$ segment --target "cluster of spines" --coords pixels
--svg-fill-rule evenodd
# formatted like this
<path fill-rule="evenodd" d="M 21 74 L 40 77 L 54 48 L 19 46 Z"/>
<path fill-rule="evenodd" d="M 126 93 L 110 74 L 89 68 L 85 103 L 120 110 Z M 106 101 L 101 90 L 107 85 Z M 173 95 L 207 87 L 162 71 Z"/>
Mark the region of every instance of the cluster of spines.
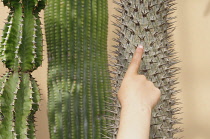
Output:
<path fill-rule="evenodd" d="M 103 132 L 103 128 L 106 124 L 107 121 L 103 118 L 105 106 L 105 96 L 109 95 L 110 84 L 108 79 L 109 77 L 107 70 L 108 70 L 107 63 L 107 29 L 108 15 L 107 0 L 74 0 L 70 1 L 60 0 L 50 0 L 45 11 L 46 39 L 47 39 L 49 68 L 48 69 L 48 87 L 49 95 L 48 99 L 49 117 L 49 125 L 51 138 L 76 138 L 80 139 L 95 138 L 101 138 L 105 132 Z"/>
<path fill-rule="evenodd" d="M 181 68 L 175 66 L 179 61 L 176 55 L 176 53 L 173 47 L 174 43 L 172 39 L 174 27 L 174 21 L 175 17 L 172 15 L 174 11 L 175 0 L 141 0 L 137 1 L 133 0 L 122 0 L 120 1 L 114 1 L 119 7 L 115 9 L 120 13 L 117 15 L 113 15 L 117 20 L 112 24 L 118 28 L 114 32 L 118 37 L 113 39 L 117 44 L 113 46 L 117 49 L 113 52 L 114 56 L 110 56 L 110 61 L 115 61 L 111 63 L 112 70 L 110 71 L 113 75 L 112 81 L 113 89 L 113 97 L 109 98 L 114 102 L 112 104 L 108 104 L 113 107 L 107 110 L 112 112 L 113 115 L 108 118 L 113 121 L 109 126 L 108 131 L 110 134 L 109 138 L 115 139 L 118 131 L 121 106 L 117 98 L 117 93 L 129 63 L 137 46 L 141 43 L 144 47 L 144 52 L 139 73 L 144 75 L 156 85 L 161 91 L 161 98 L 159 103 L 154 109 L 152 113 L 150 139 L 161 138 L 166 139 L 175 139 L 175 134 L 182 131 L 182 129 L 173 127 L 176 124 L 181 124 L 180 120 L 174 116 L 181 113 L 181 108 L 179 107 L 180 101 L 174 96 L 181 91 L 175 87 L 178 82 L 175 76 Z"/>
<path fill-rule="evenodd" d="M 36 69 L 41 65 L 42 61 L 42 41 L 41 23 L 38 15 L 41 9 L 43 9 L 45 5 L 45 0 L 36 0 L 28 2 L 28 0 L 3 0 L 4 5 L 9 7 L 11 9 L 3 30 L 2 39 L 0 43 L 0 57 L 2 61 L 10 71 L 0 79 L 0 131 L 0 138 L 5 139 L 31 139 L 35 138 L 35 114 L 39 107 L 40 95 L 37 83 L 31 75 L 31 72 Z"/>

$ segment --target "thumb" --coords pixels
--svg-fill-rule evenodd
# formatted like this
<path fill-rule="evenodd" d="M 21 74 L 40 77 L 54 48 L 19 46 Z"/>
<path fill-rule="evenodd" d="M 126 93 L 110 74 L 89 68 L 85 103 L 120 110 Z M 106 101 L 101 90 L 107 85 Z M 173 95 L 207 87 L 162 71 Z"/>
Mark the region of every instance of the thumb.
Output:
<path fill-rule="evenodd" d="M 133 75 L 138 73 L 138 69 L 140 68 L 141 60 L 143 53 L 144 49 L 143 51 L 143 46 L 141 45 L 139 45 L 136 50 L 134 54 L 130 64 L 126 73 L 126 75 L 132 75 L 133 73 Z"/>

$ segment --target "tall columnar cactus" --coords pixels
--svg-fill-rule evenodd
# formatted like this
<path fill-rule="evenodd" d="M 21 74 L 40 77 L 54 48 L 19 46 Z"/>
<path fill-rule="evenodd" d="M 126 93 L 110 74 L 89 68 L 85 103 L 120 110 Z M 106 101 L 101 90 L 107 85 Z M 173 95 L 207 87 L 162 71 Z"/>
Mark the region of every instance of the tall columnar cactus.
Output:
<path fill-rule="evenodd" d="M 50 135 L 52 139 L 98 139 L 102 138 L 102 134 L 106 134 L 103 130 L 107 123 L 104 117 L 105 113 L 105 104 L 106 96 L 108 96 L 110 89 L 109 77 L 107 61 L 107 29 L 108 15 L 107 0 L 49 0 L 48 5 L 45 11 L 45 22 L 48 57 L 48 102 L 48 110 Z"/>
<path fill-rule="evenodd" d="M 0 43 L 0 57 L 2 61 L 6 66 L 10 70 L 0 80 L 0 116 L 1 114 L 0 123 L 0 139 L 18 139 L 35 138 L 35 119 L 34 115 L 37 110 L 39 106 L 38 104 L 40 100 L 40 95 L 37 83 L 31 75 L 30 73 L 41 65 L 42 61 L 42 34 L 40 25 L 41 23 L 38 15 L 41 9 L 43 9 L 45 5 L 45 0 L 3 0 L 4 5 L 9 7 L 10 9 L 9 15 L 5 24 L 3 31 L 2 39 Z"/>
<path fill-rule="evenodd" d="M 121 0 L 115 2 L 119 7 L 115 9 L 119 12 L 119 15 L 113 15 L 116 19 L 116 23 L 113 24 L 117 27 L 115 33 L 119 36 L 113 39 L 117 42 L 115 54 L 115 57 L 112 58 L 117 61 L 112 65 L 113 81 L 114 92 L 112 100 L 114 100 L 114 107 L 110 110 L 114 112 L 113 113 L 114 119 L 109 129 L 110 134 L 110 138 L 116 138 L 116 136 L 119 124 L 120 110 L 121 108 L 116 95 L 128 66 L 129 63 L 137 46 L 141 44 L 145 47 L 145 51 L 144 55 L 142 59 L 141 68 L 139 71 L 139 73 L 144 75 L 156 85 L 161 91 L 162 95 L 160 101 L 153 111 L 152 113 L 150 139 L 155 139 L 159 138 L 164 139 L 172 139 L 176 133 L 181 131 L 183 131 L 179 128 L 172 127 L 176 124 L 179 124 L 181 119 L 174 117 L 174 115 L 179 114 L 181 109 L 178 105 L 179 104 L 178 99 L 174 97 L 180 90 L 177 89 L 175 85 L 178 83 L 175 77 L 180 68 L 173 66 L 180 61 L 175 57 L 176 53 L 173 48 L 174 44 L 172 38 L 171 40 L 172 32 L 175 27 L 173 27 L 174 17 L 171 15 L 174 11 L 175 0 Z"/>

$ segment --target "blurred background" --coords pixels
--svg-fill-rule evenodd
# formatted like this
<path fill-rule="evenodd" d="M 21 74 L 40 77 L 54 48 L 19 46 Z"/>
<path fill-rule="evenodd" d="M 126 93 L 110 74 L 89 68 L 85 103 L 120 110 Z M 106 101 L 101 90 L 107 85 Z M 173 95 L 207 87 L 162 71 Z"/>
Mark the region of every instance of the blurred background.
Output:
<path fill-rule="evenodd" d="M 179 58 L 182 62 L 176 66 L 181 67 L 181 72 L 178 76 L 180 83 L 177 87 L 182 89 L 182 93 L 177 96 L 183 104 L 181 105 L 183 113 L 178 116 L 183 118 L 183 124 L 178 126 L 184 127 L 184 132 L 176 135 L 179 137 L 184 136 L 184 139 L 210 139 L 210 71 L 210 0 L 176 0 L 177 4 L 177 9 L 174 15 L 177 16 L 177 22 L 175 23 L 176 29 L 174 32 L 174 39 L 176 44 L 175 48 L 178 53 Z M 36 113 L 37 119 L 37 139 L 49 139 L 47 117 L 47 61 L 46 44 L 44 41 L 44 60 L 42 66 L 32 73 L 33 77 L 35 77 L 39 84 L 41 89 L 42 96 L 42 100 L 40 106 L 40 111 Z M 109 23 L 108 46 L 108 50 L 111 51 L 113 43 L 112 38 L 116 36 L 112 32 L 115 28 L 111 22 L 115 19 L 110 15 L 117 14 L 114 9 L 115 5 L 109 0 Z M 0 29 L 2 29 L 9 10 L 0 3 Z M 0 75 L 3 75 L 5 73 L 6 69 L 0 61 Z M 43 10 L 40 16 L 43 17 Z M 42 23 L 44 23 L 43 18 L 42 19 Z M 3 32 L 0 30 L 0 34 Z"/>

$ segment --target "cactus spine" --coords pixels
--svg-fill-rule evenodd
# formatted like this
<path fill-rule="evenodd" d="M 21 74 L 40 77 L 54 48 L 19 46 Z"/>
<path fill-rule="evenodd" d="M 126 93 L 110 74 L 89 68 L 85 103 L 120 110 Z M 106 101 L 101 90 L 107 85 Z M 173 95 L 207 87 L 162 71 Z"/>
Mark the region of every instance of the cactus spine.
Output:
<path fill-rule="evenodd" d="M 5 24 L 3 31 L 2 39 L 0 43 L 0 57 L 2 61 L 6 66 L 10 70 L 0 79 L 0 112 L 1 116 L 0 121 L 0 139 L 24 139 L 28 138 L 32 139 L 35 138 L 35 118 L 34 116 L 39 107 L 40 95 L 37 83 L 31 75 L 31 72 L 36 69 L 41 65 L 42 61 L 42 34 L 40 25 L 41 23 L 38 15 L 40 11 L 44 8 L 45 4 L 45 0 L 3 0 L 4 5 L 9 7 L 10 9 L 9 15 Z"/>
<path fill-rule="evenodd" d="M 50 135 L 52 139 L 62 138 L 63 139 L 97 139 L 102 138 L 102 134 L 105 134 L 102 128 L 106 127 L 107 122 L 104 118 L 105 112 L 105 104 L 106 96 L 108 96 L 110 89 L 109 76 L 107 62 L 107 35 L 108 13 L 107 0 L 49 0 L 48 6 L 46 7 L 45 14 L 45 19 L 46 37 L 48 49 L 48 59 L 49 63 L 48 72 L 48 89 L 49 93 L 48 98 L 48 110 Z"/>
<path fill-rule="evenodd" d="M 129 63 L 136 48 L 140 44 L 145 45 L 145 53 L 142 60 L 141 69 L 139 73 L 144 75 L 156 85 L 160 89 L 162 94 L 161 99 L 159 103 L 155 108 L 152 113 L 150 139 L 162 138 L 163 139 L 170 139 L 175 138 L 174 135 L 175 134 L 182 131 L 182 129 L 173 127 L 175 124 L 179 124 L 181 119 L 177 119 L 174 115 L 179 114 L 181 109 L 181 108 L 177 105 L 181 103 L 174 96 L 181 91 L 174 86 L 179 82 L 174 77 L 180 69 L 174 65 L 180 61 L 176 57 L 176 53 L 173 47 L 174 44 L 172 38 L 171 40 L 172 32 L 175 27 L 173 27 L 174 19 L 171 15 L 174 11 L 175 0 L 122 0 L 118 1 L 113 1 L 120 7 L 115 9 L 119 12 L 119 15 L 112 15 L 116 18 L 116 22 L 114 24 L 117 28 L 115 32 L 119 37 L 113 39 L 118 43 L 114 47 L 116 48 L 114 60 L 116 60 L 112 67 L 113 67 L 112 72 L 114 76 L 113 81 L 114 92 L 112 100 L 114 100 L 114 107 L 112 108 L 113 114 L 114 119 L 110 125 L 110 138 L 115 139 L 117 132 L 119 124 L 120 109 L 121 109 L 116 95 L 120 86 L 121 82 L 126 71 Z"/>

